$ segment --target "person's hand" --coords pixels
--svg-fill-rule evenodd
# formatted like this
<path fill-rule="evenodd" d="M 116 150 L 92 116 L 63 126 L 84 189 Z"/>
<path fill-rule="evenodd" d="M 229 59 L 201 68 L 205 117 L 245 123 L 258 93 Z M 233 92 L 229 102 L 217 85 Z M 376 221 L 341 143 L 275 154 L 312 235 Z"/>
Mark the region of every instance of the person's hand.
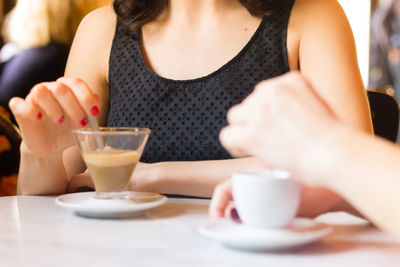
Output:
<path fill-rule="evenodd" d="M 25 99 L 17 97 L 11 99 L 9 105 L 20 127 L 23 138 L 23 146 L 27 152 L 36 157 L 44 157 L 58 154 L 68 147 L 75 143 L 71 130 L 86 126 L 88 122 L 85 115 L 96 116 L 100 113 L 100 98 L 95 94 L 91 90 L 84 81 L 76 78 L 61 78 L 54 82 L 41 83 L 35 86 Z"/>
<path fill-rule="evenodd" d="M 153 191 L 150 174 L 152 170 L 152 164 L 138 162 L 132 175 L 129 182 L 129 190 L 136 191 L 146 191 L 148 192 Z M 68 192 L 75 192 L 94 189 L 94 183 L 91 177 L 90 173 L 87 168 L 86 171 L 77 175 L 73 175 L 70 179 L 68 188 Z"/>
<path fill-rule="evenodd" d="M 302 192 L 298 211 L 297 215 L 303 217 L 315 217 L 321 214 L 331 211 L 333 206 L 334 207 L 339 196 L 337 194 L 327 189 L 306 186 L 302 186 Z M 227 218 L 236 222 L 241 222 L 239 215 L 233 202 L 232 189 L 232 180 L 230 179 L 224 182 L 223 182 L 216 186 L 209 208 L 209 217 L 212 219 Z"/>
<path fill-rule="evenodd" d="M 330 131 L 337 122 L 336 117 L 328 106 L 317 94 L 304 78 L 298 73 L 292 73 L 270 80 L 264 81 L 257 85 L 253 93 L 240 104 L 230 109 L 227 116 L 229 125 L 220 132 L 220 139 L 222 144 L 233 156 L 253 155 L 258 157 L 271 167 L 284 169 L 296 172 L 300 166 L 302 157 L 306 156 L 314 142 Z"/>
<path fill-rule="evenodd" d="M 133 173 L 129 182 L 129 190 L 136 191 L 145 191 L 147 192 L 154 191 L 152 180 L 150 176 L 152 169 L 152 164 L 138 162 Z M 94 189 L 94 183 L 91 177 L 90 173 L 87 168 L 86 171 L 82 173 L 74 175 L 70 178 L 70 181 L 68 187 L 68 192 L 72 192 L 87 191 Z"/>
<path fill-rule="evenodd" d="M 234 205 L 230 202 L 234 199 L 232 199 L 232 182 L 230 178 L 228 181 L 223 182 L 216 186 L 209 209 L 209 217 L 214 219 L 221 218 L 225 217 L 235 221 L 240 221 L 237 211 Z"/>
<path fill-rule="evenodd" d="M 82 173 L 71 176 L 67 191 L 72 193 L 74 192 L 93 191 L 95 187 L 94 188 L 94 183 L 92 179 L 88 169 L 86 169 L 86 171 Z"/>

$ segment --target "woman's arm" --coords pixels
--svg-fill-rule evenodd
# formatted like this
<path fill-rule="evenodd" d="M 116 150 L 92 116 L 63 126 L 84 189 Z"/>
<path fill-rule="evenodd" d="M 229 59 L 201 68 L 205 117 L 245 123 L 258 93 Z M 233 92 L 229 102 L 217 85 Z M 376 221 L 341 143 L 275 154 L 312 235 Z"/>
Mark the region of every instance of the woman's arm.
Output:
<path fill-rule="evenodd" d="M 202 197 L 211 197 L 215 186 L 224 180 L 229 179 L 232 173 L 240 171 L 255 171 L 266 167 L 261 162 L 253 157 L 248 158 L 221 160 L 182 162 L 165 162 L 149 164 L 142 164 L 138 165 L 131 180 L 130 187 L 134 190 L 150 191 L 168 194 L 188 195 Z"/>
<path fill-rule="evenodd" d="M 351 28 L 343 10 L 336 0 L 297 0 L 294 6 L 291 19 L 289 25 L 289 32 L 299 36 L 299 70 L 307 79 L 317 92 L 330 106 L 336 115 L 344 122 L 356 128 L 369 133 L 373 133 L 369 108 L 365 90 L 359 69 L 355 44 Z"/>
<path fill-rule="evenodd" d="M 112 42 L 116 26 L 116 16 L 111 6 L 107 6 L 93 11 L 84 18 L 79 27 L 71 49 L 66 68 L 65 77 L 73 78 L 78 77 L 84 81 L 92 91 L 100 97 L 101 101 L 100 115 L 97 117 L 100 126 L 105 126 L 107 118 L 109 97 L 108 92 L 108 65 Z M 84 171 L 85 167 L 76 144 L 74 149 L 64 152 L 64 162 L 68 172 L 69 176 L 79 173 Z M 78 168 L 75 166 L 81 166 Z"/>
<path fill-rule="evenodd" d="M 294 5 L 291 18 L 289 22 L 288 37 L 289 58 L 292 68 L 298 63 L 298 68 L 317 92 L 330 106 L 338 118 L 353 127 L 369 133 L 373 133 L 368 103 L 365 90 L 358 66 L 356 50 L 354 39 L 349 23 L 342 9 L 336 0 L 297 0 Z M 340 209 L 355 213 L 354 208 L 338 195 L 327 189 L 308 187 L 304 187 L 303 196 L 300 207 L 300 214 L 304 216 L 314 216 L 327 211 Z M 291 56 L 292 47 L 298 48 L 298 62 L 294 61 L 295 56 Z"/>
<path fill-rule="evenodd" d="M 70 130 L 85 126 L 85 113 L 98 117 L 100 122 L 104 122 L 107 111 L 107 99 L 106 73 L 108 73 L 108 56 L 115 27 L 115 17 L 110 7 L 100 9 L 89 15 L 80 26 L 71 49 L 66 71 L 66 77 L 55 82 L 45 83 L 35 86 L 26 99 L 13 98 L 9 105 L 12 110 L 21 129 L 23 140 L 21 147 L 21 159 L 18 184 L 18 194 L 51 194 L 64 193 L 67 189 L 69 177 L 73 174 L 83 171 L 85 167 L 81 159 L 72 134 Z M 101 115 L 94 112 L 93 107 L 101 108 Z M 100 104 L 99 96 L 100 96 L 104 105 Z"/>

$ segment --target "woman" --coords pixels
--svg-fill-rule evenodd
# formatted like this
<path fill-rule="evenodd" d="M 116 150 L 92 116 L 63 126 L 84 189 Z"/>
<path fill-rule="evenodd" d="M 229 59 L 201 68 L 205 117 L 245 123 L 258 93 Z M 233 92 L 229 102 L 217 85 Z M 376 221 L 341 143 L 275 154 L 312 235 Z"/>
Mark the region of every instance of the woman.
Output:
<path fill-rule="evenodd" d="M 379 226 L 400 238 L 400 216 L 397 205 L 400 200 L 398 189 L 400 185 L 400 151 L 396 146 L 380 138 L 375 138 L 344 123 L 310 85 L 305 78 L 297 73 L 293 73 L 285 76 L 261 83 L 253 93 L 240 105 L 231 109 L 228 114 L 229 125 L 221 133 L 221 141 L 230 152 L 237 156 L 254 155 L 267 162 L 270 167 L 288 169 L 294 178 L 303 183 L 313 186 L 329 188 L 341 194 L 351 203 L 366 217 Z M 237 220 L 237 213 L 227 205 L 232 198 L 231 183 L 227 181 L 217 187 L 210 209 L 210 215 L 214 217 L 233 216 Z M 279 90 L 278 96 L 274 93 Z"/>
<path fill-rule="evenodd" d="M 138 1 L 116 0 L 114 4 L 115 12 L 110 8 L 100 9 L 89 15 L 80 26 L 71 50 L 65 77 L 55 82 L 36 85 L 26 99 L 13 99 L 10 104 L 24 135 L 24 141 L 21 147 L 22 159 L 20 170 L 19 192 L 24 194 L 64 193 L 69 185 L 74 188 L 87 184 L 84 174 L 75 179 L 69 177 L 86 170 L 69 130 L 88 124 L 84 112 L 96 116 L 101 125 L 151 127 L 153 132 L 142 158 L 143 163 L 138 165 L 131 182 L 131 189 L 197 196 L 211 196 L 215 185 L 229 177 L 233 171 L 259 169 L 259 162 L 254 158 L 232 159 L 218 143 L 218 131 L 226 124 L 225 114 L 229 107 L 242 101 L 258 82 L 300 68 L 321 94 L 335 109 L 341 118 L 353 127 L 371 133 L 369 112 L 361 77 L 358 70 L 354 42 L 349 25 L 341 8 L 335 0 L 237 1 L 233 0 L 187 1 Z M 317 191 L 330 199 L 316 209 L 313 205 L 312 212 L 322 210 L 342 200 L 335 195 Z"/>
<path fill-rule="evenodd" d="M 1 59 L 0 72 L 0 105 L 7 107 L 10 99 L 15 96 L 26 97 L 32 87 L 39 82 L 54 80 L 63 75 L 65 68 L 70 46 L 77 28 L 81 20 L 89 11 L 99 7 L 101 3 L 95 0 L 86 1 L 86 7 L 82 6 L 81 0 L 66 0 L 62 1 L 46 0 L 18 0 L 16 6 L 7 17 L 4 29 L 4 34 L 8 43 L 2 49 L 0 55 Z"/>

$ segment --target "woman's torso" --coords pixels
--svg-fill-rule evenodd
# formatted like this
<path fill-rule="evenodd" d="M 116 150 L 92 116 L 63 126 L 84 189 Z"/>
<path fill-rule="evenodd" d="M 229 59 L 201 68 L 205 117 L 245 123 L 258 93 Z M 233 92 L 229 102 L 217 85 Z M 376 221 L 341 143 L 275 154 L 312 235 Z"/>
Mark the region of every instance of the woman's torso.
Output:
<path fill-rule="evenodd" d="M 142 157 L 143 162 L 175 161 L 188 160 L 213 160 L 230 158 L 229 154 L 223 149 L 218 140 L 219 131 L 226 125 L 226 113 L 229 108 L 240 102 L 253 90 L 255 85 L 260 81 L 280 75 L 289 71 L 289 66 L 287 56 L 287 25 L 294 0 L 285 0 L 279 9 L 274 14 L 264 17 L 251 39 L 239 53 L 217 70 L 203 77 L 187 80 L 176 80 L 161 77 L 151 70 L 146 63 L 146 58 L 142 52 L 140 31 L 128 35 L 123 31 L 120 24 L 117 25 L 109 60 L 109 109 L 107 126 L 136 126 L 152 128 L 153 132 Z"/>

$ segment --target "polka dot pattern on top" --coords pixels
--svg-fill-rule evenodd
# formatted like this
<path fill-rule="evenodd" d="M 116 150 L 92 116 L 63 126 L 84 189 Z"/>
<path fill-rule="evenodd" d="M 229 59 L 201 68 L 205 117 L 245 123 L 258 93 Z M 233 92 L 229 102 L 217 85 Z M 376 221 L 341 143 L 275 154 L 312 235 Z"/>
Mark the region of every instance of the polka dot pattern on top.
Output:
<path fill-rule="evenodd" d="M 294 0 L 281 0 L 281 6 L 272 14 L 264 17 L 256 32 L 241 52 L 218 70 L 204 77 L 191 80 L 172 80 L 161 77 L 154 73 L 146 64 L 143 58 L 140 42 L 140 31 L 133 33 L 127 33 L 121 29 L 120 23 L 117 24 L 109 61 L 109 93 L 110 99 L 107 126 L 134 126 L 151 128 L 152 132 L 141 159 L 143 162 L 214 160 L 231 158 L 221 145 L 218 138 L 220 130 L 227 125 L 226 114 L 230 107 L 240 102 L 251 93 L 257 83 L 263 80 L 281 75 L 289 71 L 286 43 L 288 21 Z"/>

